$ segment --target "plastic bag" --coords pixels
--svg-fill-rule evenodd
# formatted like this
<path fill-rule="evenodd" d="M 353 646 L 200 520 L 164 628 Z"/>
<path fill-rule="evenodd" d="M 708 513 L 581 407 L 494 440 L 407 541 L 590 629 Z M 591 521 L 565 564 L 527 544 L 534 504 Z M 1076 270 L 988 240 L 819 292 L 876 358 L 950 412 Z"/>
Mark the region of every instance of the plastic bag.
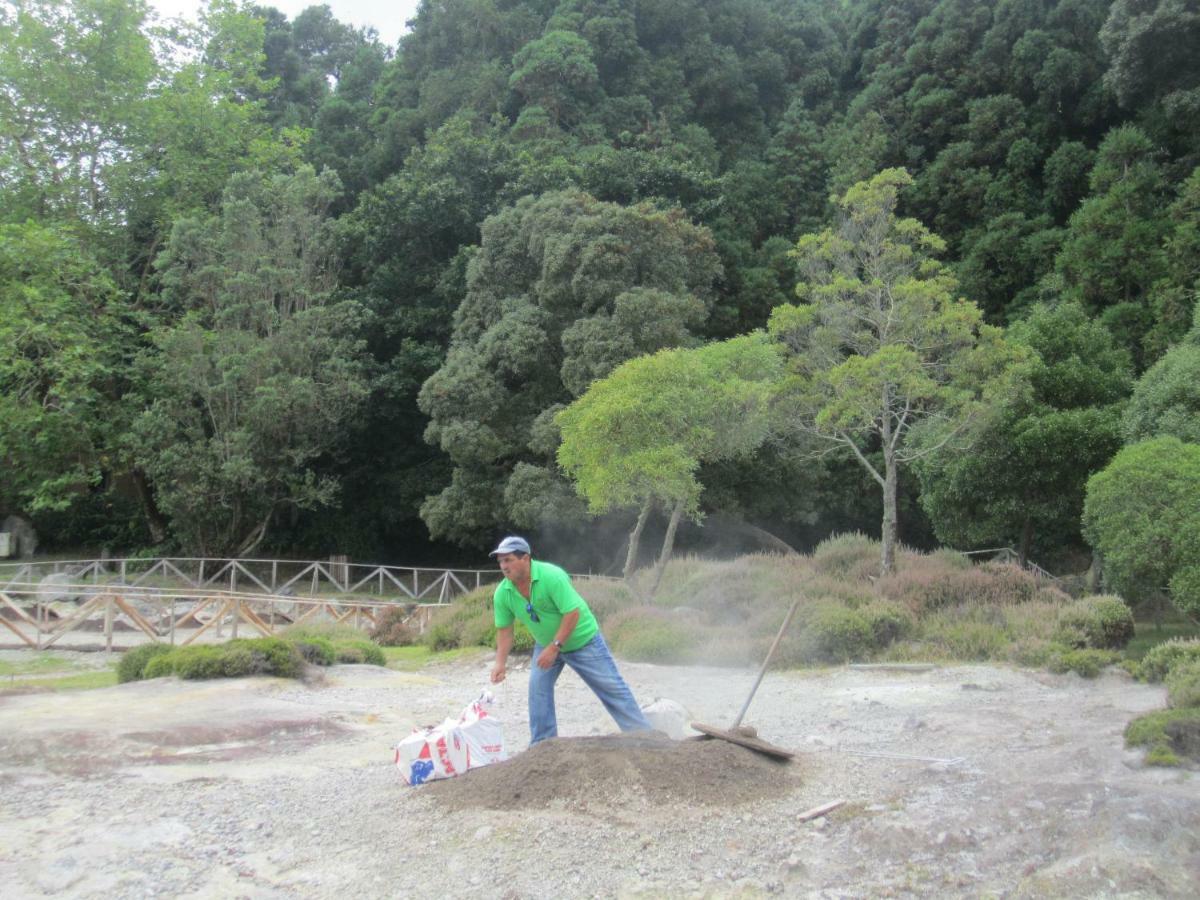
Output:
<path fill-rule="evenodd" d="M 457 719 L 448 718 L 439 725 L 428 728 L 418 729 L 395 745 L 395 762 L 408 785 L 418 785 L 427 781 L 457 776 L 469 770 L 507 759 L 503 746 L 502 725 L 495 711 L 496 702 L 492 693 L 485 689 L 478 698 L 465 708 Z"/>

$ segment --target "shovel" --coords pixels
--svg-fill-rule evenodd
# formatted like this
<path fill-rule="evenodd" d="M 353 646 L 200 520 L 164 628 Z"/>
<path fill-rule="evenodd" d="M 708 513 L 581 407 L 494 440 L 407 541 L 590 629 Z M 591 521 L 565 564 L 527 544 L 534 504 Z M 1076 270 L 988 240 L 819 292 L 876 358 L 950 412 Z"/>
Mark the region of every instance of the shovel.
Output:
<path fill-rule="evenodd" d="M 724 740 L 773 757 L 786 760 L 795 757 L 793 752 L 769 743 L 758 738 L 756 729 L 740 725 L 763 678 L 773 655 L 801 602 L 801 598 L 797 598 L 789 610 L 764 660 L 748 696 L 732 726 L 728 729 L 721 729 L 708 725 L 694 722 L 691 727 L 706 737 Z"/>

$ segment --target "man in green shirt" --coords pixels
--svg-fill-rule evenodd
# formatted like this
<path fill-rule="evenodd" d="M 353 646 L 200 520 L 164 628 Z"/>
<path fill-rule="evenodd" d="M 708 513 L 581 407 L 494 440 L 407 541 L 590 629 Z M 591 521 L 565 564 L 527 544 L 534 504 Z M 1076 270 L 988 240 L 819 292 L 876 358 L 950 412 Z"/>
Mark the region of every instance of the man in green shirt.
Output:
<path fill-rule="evenodd" d="M 490 680 L 499 684 L 506 676 L 507 659 L 512 648 L 515 619 L 523 622 L 535 639 L 529 686 L 531 744 L 557 736 L 554 687 L 564 665 L 570 666 L 597 696 L 623 731 L 648 730 L 652 728 L 621 676 L 588 605 L 575 590 L 567 573 L 553 564 L 532 560 L 529 543 L 521 537 L 507 536 L 490 555 L 496 558 L 504 578 L 494 593 L 494 614 L 497 631 L 497 655 Z"/>

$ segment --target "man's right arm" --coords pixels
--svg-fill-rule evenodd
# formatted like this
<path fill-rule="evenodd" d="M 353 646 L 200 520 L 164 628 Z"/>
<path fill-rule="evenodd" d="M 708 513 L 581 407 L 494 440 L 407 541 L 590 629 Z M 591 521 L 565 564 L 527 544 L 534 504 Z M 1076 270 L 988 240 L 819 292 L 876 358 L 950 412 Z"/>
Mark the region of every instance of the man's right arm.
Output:
<path fill-rule="evenodd" d="M 491 683 L 498 684 L 506 678 L 506 665 L 508 656 L 513 644 L 514 627 L 511 625 L 504 628 L 499 628 L 496 633 L 496 657 L 494 667 L 491 674 Z"/>

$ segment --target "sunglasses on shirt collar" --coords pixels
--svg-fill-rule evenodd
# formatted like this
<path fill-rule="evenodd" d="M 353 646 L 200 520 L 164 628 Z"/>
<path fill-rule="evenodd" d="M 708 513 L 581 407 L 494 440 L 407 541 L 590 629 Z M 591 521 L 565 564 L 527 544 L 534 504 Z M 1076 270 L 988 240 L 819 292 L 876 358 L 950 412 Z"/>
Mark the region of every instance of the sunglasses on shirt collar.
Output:
<path fill-rule="evenodd" d="M 531 601 L 527 601 L 526 606 L 527 613 L 528 613 L 532 622 L 538 622 L 540 621 L 538 616 L 532 605 Z"/>

